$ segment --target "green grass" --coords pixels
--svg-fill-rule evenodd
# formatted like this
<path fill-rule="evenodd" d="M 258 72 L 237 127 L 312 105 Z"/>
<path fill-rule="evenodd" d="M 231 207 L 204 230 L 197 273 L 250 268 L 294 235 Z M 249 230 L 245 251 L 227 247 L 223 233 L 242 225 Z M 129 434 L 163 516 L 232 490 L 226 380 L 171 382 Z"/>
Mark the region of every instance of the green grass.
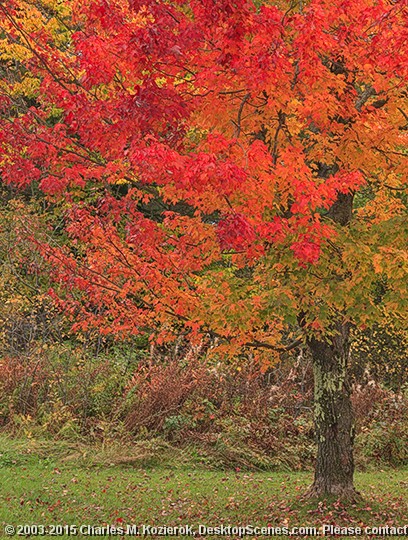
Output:
<path fill-rule="evenodd" d="M 145 524 L 167 526 L 204 524 L 210 526 L 228 525 L 283 526 L 317 526 L 332 523 L 339 526 L 402 526 L 408 524 L 408 470 L 393 470 L 356 474 L 356 484 L 365 498 L 361 503 L 347 507 L 335 501 L 330 503 L 303 502 L 300 496 L 312 479 L 310 473 L 223 471 L 210 471 L 185 459 L 174 460 L 171 468 L 168 460 L 165 467 L 150 463 L 145 454 L 126 456 L 131 451 L 118 445 L 96 450 L 85 446 L 15 441 L 2 437 L 0 441 L 0 536 L 5 537 L 4 528 L 6 524 L 80 525 L 87 524 L 96 526 L 113 525 L 120 526 Z M 70 538 L 66 535 L 58 538 Z"/>

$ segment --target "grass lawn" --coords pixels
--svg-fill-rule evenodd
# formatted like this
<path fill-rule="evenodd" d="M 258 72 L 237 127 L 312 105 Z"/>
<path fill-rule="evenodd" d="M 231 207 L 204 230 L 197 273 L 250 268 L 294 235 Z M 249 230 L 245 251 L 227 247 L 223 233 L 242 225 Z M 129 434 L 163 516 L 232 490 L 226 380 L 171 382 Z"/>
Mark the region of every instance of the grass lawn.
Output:
<path fill-rule="evenodd" d="M 99 452 L 99 460 L 94 457 L 96 450 L 84 447 L 77 453 L 63 446 L 16 441 L 0 436 L 0 536 L 6 537 L 4 530 L 6 523 L 14 526 L 27 524 L 48 525 L 90 525 L 97 527 L 109 525 L 125 528 L 129 525 L 180 526 L 188 524 L 198 529 L 199 524 L 215 527 L 223 524 L 235 526 L 244 525 L 280 527 L 321 526 L 325 523 L 343 527 L 372 526 L 408 526 L 408 470 L 391 470 L 356 474 L 356 485 L 365 498 L 361 503 L 347 507 L 335 501 L 331 503 L 301 502 L 301 494 L 311 480 L 311 473 L 225 471 L 209 470 L 198 464 L 165 460 L 164 465 L 123 459 L 123 451 L 117 446 L 117 453 L 122 459 L 114 460 L 115 450 L 107 449 Z M 71 535 L 59 535 L 58 538 L 87 537 L 74 531 Z M 223 538 L 238 538 L 235 533 Z M 254 534 L 251 538 L 263 538 Z"/>

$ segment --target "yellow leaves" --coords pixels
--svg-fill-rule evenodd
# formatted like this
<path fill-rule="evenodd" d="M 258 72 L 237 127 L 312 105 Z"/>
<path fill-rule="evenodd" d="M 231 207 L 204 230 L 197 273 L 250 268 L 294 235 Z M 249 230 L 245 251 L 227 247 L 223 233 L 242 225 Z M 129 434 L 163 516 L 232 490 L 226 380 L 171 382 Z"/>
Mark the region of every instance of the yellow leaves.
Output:
<path fill-rule="evenodd" d="M 21 82 L 16 82 L 13 86 L 11 94 L 17 97 L 20 96 L 24 96 L 29 98 L 33 98 L 38 96 L 40 85 L 41 84 L 39 79 L 28 75 L 23 78 Z"/>
<path fill-rule="evenodd" d="M 41 5 L 48 10 L 58 13 L 59 17 L 65 17 L 70 15 L 72 11 L 73 0 L 41 0 Z"/>
<path fill-rule="evenodd" d="M 45 1 L 32 3 L 21 0 L 17 0 L 13 14 L 2 17 L 2 32 L 0 42 L 0 60 L 6 72 L 0 85 L 0 91 L 12 98 L 37 98 L 40 86 L 40 77 L 34 76 L 29 65 L 30 61 L 42 54 L 47 49 L 48 43 L 52 42 L 55 48 L 54 56 L 56 56 L 56 50 L 69 41 L 71 32 L 64 20 L 69 13 L 68 7 L 70 0 L 65 1 L 63 7 L 60 3 L 53 1 Z M 19 112 L 22 104 L 18 103 L 15 108 Z"/>
<path fill-rule="evenodd" d="M 167 79 L 164 77 L 157 77 L 155 80 L 156 85 L 160 88 L 164 87 L 167 83 Z"/>
<path fill-rule="evenodd" d="M 0 159 L 0 166 L 8 165 L 12 165 L 14 161 L 13 160 L 12 155 L 13 157 L 13 148 L 8 144 L 4 142 L 0 145 L 0 148 L 2 159 Z M 1 90 L 1 85 L 0 88 Z"/>
<path fill-rule="evenodd" d="M 55 45 L 59 47 L 67 43 L 70 38 L 70 32 L 64 27 L 61 24 L 54 16 L 48 22 L 45 27 L 50 33 L 53 37 Z"/>
<path fill-rule="evenodd" d="M 177 86 L 181 84 L 185 84 L 187 82 L 193 83 L 191 82 L 194 80 L 194 76 L 192 73 L 188 73 L 184 74 L 184 73 L 174 79 L 174 86 Z M 194 87 L 191 83 L 190 86 L 193 90 L 194 88 Z"/>
<path fill-rule="evenodd" d="M 30 59 L 33 55 L 27 47 L 22 45 L 18 43 L 10 43 L 10 41 L 4 39 L 0 41 L 0 60 L 8 62 L 13 62 L 17 61 L 24 62 Z"/>
<path fill-rule="evenodd" d="M 118 185 L 122 185 L 130 183 L 124 178 L 119 178 L 117 179 L 110 183 L 112 183 Z"/>
<path fill-rule="evenodd" d="M 299 135 L 305 128 L 305 122 L 301 121 L 298 116 L 289 116 L 286 121 L 286 122 L 288 129 L 292 136 L 299 136 Z"/>
<path fill-rule="evenodd" d="M 373 256 L 373 266 L 376 273 L 386 273 L 393 280 L 404 277 L 404 275 L 408 275 L 408 254 L 406 250 L 396 249 L 389 247 L 380 249 L 380 253 Z"/>

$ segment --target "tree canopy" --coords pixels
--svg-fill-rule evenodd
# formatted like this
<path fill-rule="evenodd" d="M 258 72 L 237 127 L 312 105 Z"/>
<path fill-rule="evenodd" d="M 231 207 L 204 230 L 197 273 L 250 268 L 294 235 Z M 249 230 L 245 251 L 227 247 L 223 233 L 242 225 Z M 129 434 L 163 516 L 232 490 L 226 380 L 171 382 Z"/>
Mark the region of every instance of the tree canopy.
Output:
<path fill-rule="evenodd" d="M 383 321 L 406 327 L 407 243 L 407 108 L 408 45 L 406 0 L 313 0 L 306 2 L 269 2 L 197 0 L 152 1 L 148 0 L 48 1 L 7 0 L 1 3 L 0 172 L 4 183 L 44 194 L 51 240 L 35 240 L 36 246 L 53 267 L 51 295 L 80 329 L 97 328 L 99 332 L 119 336 L 147 334 L 159 344 L 182 334 L 194 343 L 207 334 L 216 339 L 220 353 L 233 355 L 244 347 L 266 352 L 267 359 L 306 340 L 319 357 L 343 359 L 333 370 L 341 387 L 350 324 L 360 328 Z"/>

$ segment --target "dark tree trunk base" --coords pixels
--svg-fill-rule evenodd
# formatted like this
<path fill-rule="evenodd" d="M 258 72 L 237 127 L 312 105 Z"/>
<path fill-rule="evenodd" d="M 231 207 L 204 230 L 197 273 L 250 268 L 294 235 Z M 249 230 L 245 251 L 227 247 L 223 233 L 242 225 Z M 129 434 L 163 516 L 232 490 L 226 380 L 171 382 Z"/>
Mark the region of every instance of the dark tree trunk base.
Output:
<path fill-rule="evenodd" d="M 330 486 L 314 482 L 308 489 L 305 493 L 303 497 L 305 499 L 321 499 L 334 498 L 351 503 L 360 501 L 362 498 L 361 494 L 355 489 L 353 485 L 346 486 L 342 484 L 337 485 L 332 483 Z"/>
<path fill-rule="evenodd" d="M 324 498 L 333 497 L 348 500 L 355 500 L 358 495 L 353 484 L 354 463 L 353 456 L 354 427 L 352 406 L 350 397 L 351 391 L 348 370 L 349 338 L 349 325 L 338 322 L 334 327 L 334 334 L 330 342 L 318 340 L 312 337 L 308 342 L 312 353 L 315 384 L 315 429 L 317 445 L 317 454 L 314 481 L 308 492 L 310 498 Z"/>

